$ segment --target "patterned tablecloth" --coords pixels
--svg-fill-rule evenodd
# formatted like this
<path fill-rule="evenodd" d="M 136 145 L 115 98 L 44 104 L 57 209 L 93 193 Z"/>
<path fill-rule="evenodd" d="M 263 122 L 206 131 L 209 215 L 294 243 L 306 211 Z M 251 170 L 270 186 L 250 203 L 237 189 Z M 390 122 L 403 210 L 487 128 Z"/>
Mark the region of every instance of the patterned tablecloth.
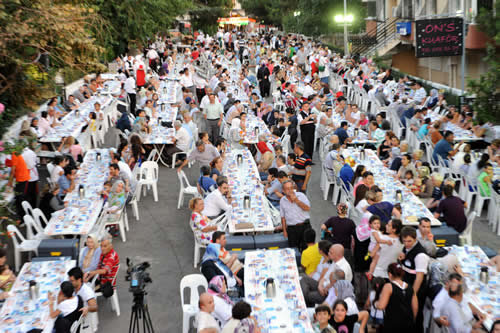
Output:
<path fill-rule="evenodd" d="M 472 131 L 464 129 L 455 124 L 448 122 L 447 122 L 443 125 L 442 126 L 442 130 L 446 131 L 448 130 L 454 133 L 455 142 L 456 141 L 474 141 L 481 140 L 481 139 L 474 135 Z M 431 121 L 434 122 L 444 117 L 438 113 L 434 111 L 427 114 L 427 117 L 431 118 Z"/>
<path fill-rule="evenodd" d="M 82 162 L 79 171 L 78 169 L 75 189 L 64 198 L 65 202 L 68 202 L 68 207 L 54 213 L 45 229 L 45 234 L 52 236 L 61 235 L 85 235 L 89 233 L 95 224 L 103 205 L 103 201 L 100 194 L 103 188 L 104 183 L 108 177 L 109 173 L 109 165 L 111 160 L 108 149 L 95 149 L 86 153 L 83 164 Z M 85 194 L 84 198 L 80 198 L 79 184 L 84 184 Z M 100 153 L 101 159 L 97 161 L 97 153 Z"/>
<path fill-rule="evenodd" d="M 259 136 L 262 134 L 265 134 L 269 142 L 272 138 L 272 135 L 267 126 L 263 120 L 253 115 L 249 114 L 246 120 L 246 130 L 242 136 L 243 142 L 247 144 L 254 144 L 258 143 Z"/>
<path fill-rule="evenodd" d="M 245 268 L 244 272 L 245 288 L 245 296 L 246 300 L 252 307 L 253 313 L 263 333 L 279 332 L 280 333 L 304 333 L 314 332 L 308 316 L 305 301 L 301 290 L 294 250 L 288 248 L 277 250 L 264 250 L 247 252 L 245 255 Z M 266 279 L 272 278 L 276 286 L 276 296 L 273 298 L 266 298 Z"/>
<path fill-rule="evenodd" d="M 409 225 L 418 226 L 418 218 L 423 217 L 428 217 L 431 221 L 431 226 L 440 226 L 441 222 L 435 218 L 419 198 L 412 193 L 406 186 L 394 178 L 395 172 L 384 166 L 373 150 L 365 149 L 366 156 L 364 160 L 360 159 L 360 149 L 349 148 L 342 151 L 344 158 L 351 157 L 355 160 L 356 165 L 361 164 L 374 174 L 375 184 L 381 188 L 383 192 L 383 200 L 388 201 L 394 204 L 397 203 L 396 196 L 396 191 L 401 190 L 403 198 L 401 202 L 403 212 L 402 219 L 404 225 Z"/>
<path fill-rule="evenodd" d="M 226 152 L 223 168 L 223 174 L 228 177 L 229 185 L 232 189 L 232 194 L 233 199 L 228 226 L 230 233 L 239 232 L 250 232 L 254 231 L 261 232 L 274 230 L 273 222 L 270 214 L 267 200 L 264 193 L 264 186 L 260 183 L 260 179 L 256 164 L 249 150 L 247 148 L 240 150 L 228 148 Z M 247 210 L 244 206 L 245 197 L 249 197 L 251 207 Z M 241 163 L 238 165 L 238 156 L 241 156 Z"/>
<path fill-rule="evenodd" d="M 94 96 L 86 102 L 82 103 L 78 109 L 70 112 L 60 120 L 60 124 L 44 136 L 40 138 L 39 142 L 60 142 L 63 136 L 64 137 L 72 136 L 76 138 L 81 134 L 82 128 L 86 125 L 89 118 L 89 114 L 94 110 L 94 104 L 98 101 L 101 105 L 101 109 L 104 112 L 108 112 L 107 108 L 112 104 L 113 98 L 109 96 L 101 96 L 100 97 Z M 76 113 L 78 110 L 78 116 Z"/>
<path fill-rule="evenodd" d="M 467 295 L 470 302 L 477 308 L 486 315 L 486 319 L 483 323 L 485 327 L 489 330 L 496 319 L 500 319 L 500 275 L 493 266 L 489 266 L 489 279 L 488 284 L 482 283 L 479 279 L 480 268 L 490 260 L 488 258 L 479 246 L 467 246 L 459 247 L 453 245 L 450 252 L 457 256 L 466 279 L 467 291 Z"/>
<path fill-rule="evenodd" d="M 52 332 L 54 320 L 50 318 L 50 311 L 48 301 L 48 292 L 52 292 L 56 297 L 62 282 L 67 280 L 67 271 L 76 265 L 76 261 L 73 260 L 67 259 L 60 260 L 37 262 L 24 264 L 10 292 L 10 296 L 5 302 L 0 311 L 0 332 L 5 333 L 25 333 L 32 329 L 41 329 L 44 333 Z M 29 283 L 32 280 L 36 281 L 39 288 L 39 298 L 35 300 L 30 300 Z"/>

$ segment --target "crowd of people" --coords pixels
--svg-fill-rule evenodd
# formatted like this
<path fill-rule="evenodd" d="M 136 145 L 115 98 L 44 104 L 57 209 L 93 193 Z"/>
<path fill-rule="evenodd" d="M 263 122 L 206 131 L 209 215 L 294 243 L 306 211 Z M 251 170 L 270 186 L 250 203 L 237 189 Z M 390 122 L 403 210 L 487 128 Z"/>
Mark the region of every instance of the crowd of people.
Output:
<path fill-rule="evenodd" d="M 483 323 L 484 313 L 463 300 L 466 280 L 455 255 L 438 253 L 428 217 L 418 217 L 418 229 L 403 225 L 401 205 L 384 200 L 382 189 L 373 172 L 363 165 L 354 166 L 343 151 L 363 130 L 367 135 L 367 145 L 409 190 L 421 199 L 434 216 L 461 233 L 466 227 L 465 202 L 456 194 L 460 184 L 433 170 L 433 159 L 441 158 L 468 175 L 470 186 L 477 187 L 482 197 L 499 188 L 493 174 L 493 164 L 500 162 L 500 142 L 496 139 L 492 124 L 484 123 L 474 126 L 475 113 L 466 105 L 459 111 L 434 89 L 428 94 L 420 82 L 405 77 L 395 82 L 390 69 L 378 68 L 369 58 L 339 56 L 320 43 L 296 35 L 260 34 L 221 30 L 214 37 L 198 32 L 191 46 L 179 52 L 169 38 L 157 37 L 144 51 L 144 55 L 117 58 L 118 76 L 123 83 L 118 98 L 127 102 L 130 109 L 115 121 L 118 130 L 131 134 L 111 151 L 111 164 L 102 195 L 106 202 L 105 212 L 112 223 L 135 192 L 136 180 L 134 172 L 155 148 L 143 142 L 158 114 L 161 81 L 178 73 L 182 94 L 176 121 L 174 142 L 163 150 L 163 158 L 170 163 L 178 152 L 176 168 L 179 173 L 187 164 L 198 163 L 201 171 L 196 183 L 199 194 L 189 202 L 191 228 L 198 242 L 207 248 L 201 262 L 201 271 L 209 283 L 208 291 L 200 296 L 197 332 L 259 332 L 259 323 L 252 317 L 249 303 L 233 300 L 244 295 L 244 265 L 225 249 L 226 235 L 220 228 L 218 217 L 232 209 L 231 183 L 223 172 L 226 149 L 249 149 L 254 157 L 267 199 L 279 211 L 281 220 L 274 230 L 288 239 L 288 245 L 301 253 L 301 288 L 307 306 L 314 309 L 311 319 L 315 332 L 354 332 L 355 326 L 364 333 L 369 322 L 384 332 L 422 332 L 430 326 L 445 327 L 451 332 L 477 332 Z M 109 229 L 111 236 L 101 240 L 89 234 L 78 266 L 69 272 L 69 282 L 63 283 L 51 316 L 60 318 L 63 326 L 75 320 L 75 311 L 94 312 L 98 310 L 93 292 L 85 283 L 97 276 L 101 287 L 114 285 L 119 261 L 111 239 L 120 233 L 118 225 Z M 64 196 L 75 189 L 75 173 L 85 154 L 74 137 L 66 137 L 58 148 L 62 155 L 53 161 L 49 185 L 38 204 L 47 217 L 65 207 Z M 355 199 L 352 206 L 342 202 L 336 205 L 336 214 L 320 225 L 321 240 L 317 242 L 317 232 L 312 228 L 310 193 L 315 190 L 312 180 L 315 146 L 319 139 L 324 143 L 320 148 L 321 167 L 330 179 L 339 178 Z M 428 138 L 435 144 L 433 155 L 424 157 L 424 150 L 410 148 L 409 143 L 390 129 L 389 112 L 370 113 L 348 99 L 344 89 L 333 89 L 332 77 L 340 78 L 344 85 L 355 84 L 380 104 L 396 112 L 408 131 L 413 131 L 421 139 Z M 98 74 L 74 92 L 62 106 L 53 98 L 39 119 L 33 116 L 23 128 L 23 137 L 42 137 L 64 115 L 95 94 L 105 81 Z M 34 208 L 38 206 L 36 158 L 30 145 L 22 154 L 12 153 L 10 185 L 15 184 L 18 212 L 22 216 L 21 201 L 28 200 Z M 261 133 L 255 145 L 244 144 L 242 136 L 249 116 L 261 119 L 269 129 L 269 134 Z M 447 122 L 470 130 L 481 139 L 471 144 L 460 143 L 454 147 L 453 132 L 444 129 Z M 88 130 L 95 131 L 104 118 L 97 102 L 88 120 Z M 0 287 L 5 291 L 16 276 L 0 264 Z M 424 305 L 428 298 L 432 303 L 432 323 L 423 322 Z M 437 108 L 444 115 L 434 122 L 426 115 Z M 352 220 L 349 210 L 359 211 L 360 220 Z M 472 153 L 472 148 L 485 150 L 478 159 Z M 211 68 L 208 77 L 199 70 L 203 67 Z M 497 321 L 490 330 L 497 333 L 500 325 Z M 182 71 L 176 72 L 179 61 L 183 62 Z M 490 264 L 499 266 L 497 257 Z M 238 99 L 242 91 L 246 98 Z"/>

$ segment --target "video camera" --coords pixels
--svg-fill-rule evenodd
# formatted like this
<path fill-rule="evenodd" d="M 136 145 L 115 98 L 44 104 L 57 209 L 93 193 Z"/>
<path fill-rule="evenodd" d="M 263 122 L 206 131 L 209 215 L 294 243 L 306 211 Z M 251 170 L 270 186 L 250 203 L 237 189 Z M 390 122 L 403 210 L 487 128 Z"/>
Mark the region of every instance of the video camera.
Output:
<path fill-rule="evenodd" d="M 126 259 L 127 265 L 127 270 L 126 281 L 130 281 L 130 286 L 129 291 L 135 294 L 143 293 L 146 283 L 151 283 L 152 280 L 148 272 L 146 271 L 150 266 L 149 262 L 144 262 L 140 264 L 134 265 L 131 259 L 129 258 Z"/>

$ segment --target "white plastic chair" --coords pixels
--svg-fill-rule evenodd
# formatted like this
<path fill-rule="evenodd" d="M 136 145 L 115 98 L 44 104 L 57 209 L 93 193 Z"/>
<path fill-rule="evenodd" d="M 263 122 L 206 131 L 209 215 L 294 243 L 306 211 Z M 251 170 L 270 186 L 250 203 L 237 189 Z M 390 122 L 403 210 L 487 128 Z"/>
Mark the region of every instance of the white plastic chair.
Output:
<path fill-rule="evenodd" d="M 41 209 L 37 208 L 33 209 L 33 216 L 36 223 L 43 231 L 43 225 L 47 225 L 48 223 L 48 221 Z"/>
<path fill-rule="evenodd" d="M 178 171 L 178 176 L 180 183 L 180 188 L 178 202 L 177 209 L 180 209 L 183 204 L 184 200 L 184 195 L 191 195 L 195 197 L 199 196 L 198 190 L 197 187 L 193 186 L 190 185 L 188 179 L 183 170 L 182 169 L 179 173 Z"/>
<path fill-rule="evenodd" d="M 127 213 L 126 212 L 126 207 L 124 207 L 118 218 L 119 219 L 107 221 L 107 218 L 108 214 L 104 214 L 101 221 L 97 222 L 99 223 L 99 230 L 98 235 L 102 237 L 105 233 L 105 227 L 110 225 L 114 225 L 118 224 L 120 232 L 120 235 L 123 242 L 126 242 L 126 231 L 128 231 L 129 230 Z"/>
<path fill-rule="evenodd" d="M 143 190 L 143 195 L 146 196 L 146 187 L 152 187 L 153 190 L 154 200 L 156 203 L 158 200 L 158 192 L 157 188 L 158 178 L 158 163 L 153 161 L 147 161 L 143 162 L 140 168 L 139 175 L 138 187 Z M 137 201 L 140 201 L 141 192 L 139 190 L 137 197 Z"/>
<path fill-rule="evenodd" d="M 114 293 L 113 294 L 109 299 L 111 302 L 112 308 L 116 313 L 117 316 L 120 316 L 120 309 L 118 296 L 116 282 L 117 277 L 119 273 L 120 265 L 119 263 L 117 273 L 113 279 L 112 284 L 114 289 Z M 96 297 L 103 296 L 102 292 L 96 292 L 95 295 Z M 95 283 L 97 276 L 92 281 L 92 287 L 95 287 Z"/>
<path fill-rule="evenodd" d="M 189 324 L 190 318 L 195 316 L 199 312 L 198 303 L 200 294 L 198 288 L 203 287 L 206 291 L 208 288 L 208 283 L 206 279 L 203 275 L 199 274 L 192 274 L 185 276 L 181 279 L 180 286 L 181 303 L 183 311 L 183 326 L 182 333 L 189 333 Z M 190 288 L 190 296 L 189 303 L 185 304 L 184 296 L 184 292 L 186 288 Z"/>
<path fill-rule="evenodd" d="M 70 329 L 70 333 L 77 333 L 78 330 L 81 326 L 85 316 L 81 315 L 78 320 L 73 323 Z"/>
<path fill-rule="evenodd" d="M 290 135 L 286 134 L 283 139 L 281 144 L 282 146 L 284 156 L 287 157 L 290 149 L 289 147 L 290 143 Z"/>
<path fill-rule="evenodd" d="M 481 216 L 485 200 L 486 201 L 490 201 L 491 197 L 483 196 L 481 194 L 479 189 L 478 187 L 475 203 L 475 207 L 474 210 L 476 211 L 477 215 L 477 216 Z M 479 183 L 478 186 L 479 187 Z"/>
<path fill-rule="evenodd" d="M 15 254 L 15 268 L 18 272 L 21 264 L 21 252 L 35 252 L 38 256 L 38 247 L 40 243 L 40 240 L 26 240 L 16 226 L 12 225 L 8 225 L 7 230 L 11 236 L 13 241 Z"/>
<path fill-rule="evenodd" d="M 21 204 L 23 209 L 25 213 L 26 214 L 31 216 L 32 217 L 34 216 L 33 211 L 33 209 L 31 205 L 28 201 L 23 201 Z"/>
<path fill-rule="evenodd" d="M 159 153 L 157 149 L 155 148 L 153 149 L 152 149 L 147 159 L 147 161 L 152 161 L 157 162 L 159 158 Z"/>
<path fill-rule="evenodd" d="M 472 246 L 472 232 L 474 221 L 476 217 L 477 216 L 475 211 L 473 211 L 468 215 L 467 220 L 467 225 L 465 229 L 459 236 L 460 245 L 462 246 L 464 245 L 468 245 Z"/>
<path fill-rule="evenodd" d="M 129 203 L 132 207 L 133 211 L 133 213 L 137 221 L 140 219 L 139 217 L 138 202 L 137 197 L 139 194 L 141 190 L 140 186 L 137 185 L 134 193 Z"/>
<path fill-rule="evenodd" d="M 27 234 L 27 239 L 30 240 L 40 240 L 49 238 L 49 236 L 46 236 L 43 229 L 35 220 L 32 216 L 28 215 L 24 215 L 23 219 L 26 226 Z"/>
<path fill-rule="evenodd" d="M 323 199 L 325 200 L 329 199 L 328 198 L 329 191 L 331 186 L 335 186 L 336 182 L 328 176 L 328 174 L 324 167 L 323 166 L 321 177 L 323 181 L 321 183 L 321 188 L 323 191 Z"/>

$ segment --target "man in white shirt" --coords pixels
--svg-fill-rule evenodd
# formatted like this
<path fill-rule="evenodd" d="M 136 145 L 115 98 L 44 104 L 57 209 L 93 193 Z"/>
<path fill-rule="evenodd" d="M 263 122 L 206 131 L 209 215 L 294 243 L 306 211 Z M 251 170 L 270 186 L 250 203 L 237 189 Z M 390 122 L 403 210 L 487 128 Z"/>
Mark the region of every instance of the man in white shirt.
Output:
<path fill-rule="evenodd" d="M 74 267 L 68 271 L 69 280 L 74 288 L 74 294 L 80 296 L 85 306 L 80 310 L 85 318 L 89 312 L 97 312 L 98 307 L 94 290 L 88 285 L 83 282 L 83 272 L 80 267 Z"/>
<path fill-rule="evenodd" d="M 165 151 L 165 155 L 166 163 L 169 164 L 171 163 L 171 160 L 174 153 L 185 152 L 187 153 L 191 144 L 192 137 L 191 136 L 186 128 L 182 127 L 182 123 L 177 119 L 174 123 L 174 127 L 176 131 L 175 136 L 173 141 L 174 145 L 169 146 Z M 177 160 L 182 161 L 179 155 Z"/>
<path fill-rule="evenodd" d="M 136 99 L 136 82 L 133 76 L 129 75 L 125 82 L 124 87 L 125 90 L 128 95 L 130 103 L 130 111 L 135 117 Z"/>
<path fill-rule="evenodd" d="M 217 217 L 223 213 L 228 211 L 232 208 L 230 204 L 232 200 L 230 196 L 229 186 L 226 179 L 218 178 L 217 184 L 218 188 L 206 196 L 204 200 L 204 206 L 203 215 L 213 219 Z"/>
<path fill-rule="evenodd" d="M 211 314 L 214 311 L 215 307 L 213 296 L 208 293 L 204 293 L 200 295 L 199 302 L 199 308 L 200 310 L 196 317 L 197 327 L 197 333 L 219 333 L 220 331 L 219 325 Z"/>
<path fill-rule="evenodd" d="M 188 112 L 186 112 L 183 114 L 183 118 L 184 122 L 182 125 L 182 127 L 186 129 L 188 132 L 192 140 L 198 137 L 198 129 L 196 124 L 194 123 L 192 115 Z"/>
<path fill-rule="evenodd" d="M 27 201 L 33 206 L 31 207 L 36 207 L 37 202 L 38 198 L 39 190 L 38 186 L 39 176 L 36 164 L 37 164 L 37 156 L 35 152 L 28 147 L 26 147 L 21 155 L 22 155 L 30 174 L 30 178 L 28 184 L 27 197 Z"/>

